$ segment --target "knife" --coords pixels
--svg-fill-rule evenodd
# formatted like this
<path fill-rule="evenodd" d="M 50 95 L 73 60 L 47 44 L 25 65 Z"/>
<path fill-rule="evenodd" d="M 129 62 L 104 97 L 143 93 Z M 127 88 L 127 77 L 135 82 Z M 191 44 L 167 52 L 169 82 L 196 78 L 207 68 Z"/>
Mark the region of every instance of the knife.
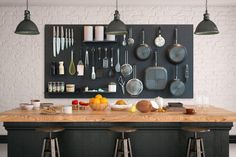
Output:
<path fill-rule="evenodd" d="M 69 32 L 68 36 L 69 34 L 68 39 L 68 40 L 69 44 L 68 42 L 70 48 L 71 46 L 71 29 L 68 30 Z"/>
<path fill-rule="evenodd" d="M 56 57 L 56 40 L 57 42 L 56 35 L 56 29 L 54 25 L 53 27 L 53 56 Z"/>
<path fill-rule="evenodd" d="M 66 27 L 65 32 L 65 39 L 66 49 L 68 49 L 68 29 Z"/>
<path fill-rule="evenodd" d="M 113 48 L 111 48 L 111 52 L 110 65 L 112 68 L 114 66 L 113 61 Z"/>
<path fill-rule="evenodd" d="M 75 45 L 74 44 L 74 31 L 75 30 L 71 29 L 71 46 Z"/>
<path fill-rule="evenodd" d="M 60 29 L 59 31 L 59 26 L 57 26 L 57 33 L 56 31 L 57 35 L 57 38 L 56 36 L 57 40 L 57 56 L 59 54 L 60 50 L 60 40 L 59 33 Z"/>
<path fill-rule="evenodd" d="M 64 31 L 63 26 L 61 26 L 61 50 L 64 50 L 65 46 L 65 44 Z"/>

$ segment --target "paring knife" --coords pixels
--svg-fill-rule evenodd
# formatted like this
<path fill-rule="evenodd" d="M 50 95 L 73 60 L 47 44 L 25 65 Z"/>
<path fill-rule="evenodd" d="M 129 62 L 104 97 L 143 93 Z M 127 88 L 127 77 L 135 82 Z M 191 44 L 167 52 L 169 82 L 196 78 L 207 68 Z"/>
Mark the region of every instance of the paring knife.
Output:
<path fill-rule="evenodd" d="M 71 29 L 71 46 L 75 45 L 74 44 L 74 31 L 75 30 Z"/>
<path fill-rule="evenodd" d="M 71 29 L 69 29 L 69 37 L 68 35 L 69 43 L 69 47 L 71 47 Z"/>
<path fill-rule="evenodd" d="M 57 40 L 57 55 L 59 55 L 60 51 L 60 41 L 59 32 L 60 34 L 59 26 L 57 26 L 57 33 L 56 31 L 57 35 L 57 38 L 56 36 Z"/>
<path fill-rule="evenodd" d="M 63 51 L 65 47 L 65 43 L 64 32 L 63 26 L 61 26 L 61 50 Z"/>
<path fill-rule="evenodd" d="M 53 27 L 53 56 L 56 57 L 56 40 L 57 42 L 56 33 L 56 29 L 54 25 Z"/>
<path fill-rule="evenodd" d="M 113 60 L 113 48 L 111 48 L 111 52 L 110 65 L 112 67 L 114 67 Z"/>
<path fill-rule="evenodd" d="M 68 29 L 66 27 L 65 32 L 65 39 L 66 49 L 68 49 Z"/>

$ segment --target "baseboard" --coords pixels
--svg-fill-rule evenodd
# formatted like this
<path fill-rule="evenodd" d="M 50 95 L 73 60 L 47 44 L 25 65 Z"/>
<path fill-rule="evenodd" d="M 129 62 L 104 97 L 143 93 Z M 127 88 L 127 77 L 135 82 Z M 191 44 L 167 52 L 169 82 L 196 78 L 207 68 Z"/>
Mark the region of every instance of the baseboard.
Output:
<path fill-rule="evenodd" d="M 8 142 L 8 140 L 7 135 L 0 135 L 0 144 L 7 144 Z M 230 135 L 229 138 L 229 143 L 232 144 L 236 144 L 236 135 Z"/>

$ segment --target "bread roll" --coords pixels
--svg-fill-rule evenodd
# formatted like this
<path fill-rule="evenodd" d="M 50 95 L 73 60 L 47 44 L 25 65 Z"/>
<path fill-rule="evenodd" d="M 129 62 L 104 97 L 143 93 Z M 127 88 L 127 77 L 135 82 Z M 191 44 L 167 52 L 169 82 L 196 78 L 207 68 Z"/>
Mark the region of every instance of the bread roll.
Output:
<path fill-rule="evenodd" d="M 140 112 L 145 113 L 150 112 L 152 110 L 152 106 L 150 101 L 144 100 L 139 101 L 136 105 L 136 107 Z"/>

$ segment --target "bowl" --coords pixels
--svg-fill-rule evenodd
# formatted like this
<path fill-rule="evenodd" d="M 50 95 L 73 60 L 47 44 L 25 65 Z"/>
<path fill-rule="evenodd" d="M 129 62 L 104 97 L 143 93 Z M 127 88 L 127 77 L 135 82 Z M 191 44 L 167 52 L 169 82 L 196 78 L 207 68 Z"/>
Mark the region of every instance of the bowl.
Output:
<path fill-rule="evenodd" d="M 118 104 L 115 103 L 115 104 L 110 105 L 112 111 L 125 111 L 132 107 L 132 104 L 129 104 L 125 105 L 127 104 L 122 105 Z"/>
<path fill-rule="evenodd" d="M 90 106 L 92 110 L 97 111 L 103 111 L 107 108 L 108 104 L 91 104 L 88 106 Z"/>
<path fill-rule="evenodd" d="M 20 106 L 21 109 L 24 110 L 32 110 L 34 106 L 33 104 L 23 103 L 21 103 Z"/>

